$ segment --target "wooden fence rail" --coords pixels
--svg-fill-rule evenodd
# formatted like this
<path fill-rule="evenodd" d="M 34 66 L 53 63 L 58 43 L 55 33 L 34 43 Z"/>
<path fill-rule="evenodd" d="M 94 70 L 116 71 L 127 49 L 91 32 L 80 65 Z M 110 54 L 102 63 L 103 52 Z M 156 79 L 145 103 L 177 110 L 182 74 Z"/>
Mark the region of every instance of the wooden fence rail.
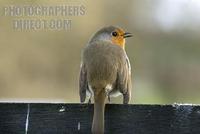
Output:
<path fill-rule="evenodd" d="M 37 103 L 0 103 L 0 134 L 90 134 L 91 125 L 92 121 L 93 109 L 93 105 L 83 104 L 60 104 Z M 107 104 L 105 112 L 105 134 L 200 134 L 200 106 L 188 105 L 131 105 L 111 104 Z"/>

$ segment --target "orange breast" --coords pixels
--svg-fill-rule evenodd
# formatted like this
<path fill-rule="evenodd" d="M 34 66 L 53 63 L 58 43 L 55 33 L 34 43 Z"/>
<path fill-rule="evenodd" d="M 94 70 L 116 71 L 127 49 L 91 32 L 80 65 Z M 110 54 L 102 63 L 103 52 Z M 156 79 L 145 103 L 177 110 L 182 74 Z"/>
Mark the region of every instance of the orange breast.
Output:
<path fill-rule="evenodd" d="M 113 44 L 118 45 L 124 49 L 125 47 L 125 39 L 123 38 L 112 38 L 112 40 Z"/>

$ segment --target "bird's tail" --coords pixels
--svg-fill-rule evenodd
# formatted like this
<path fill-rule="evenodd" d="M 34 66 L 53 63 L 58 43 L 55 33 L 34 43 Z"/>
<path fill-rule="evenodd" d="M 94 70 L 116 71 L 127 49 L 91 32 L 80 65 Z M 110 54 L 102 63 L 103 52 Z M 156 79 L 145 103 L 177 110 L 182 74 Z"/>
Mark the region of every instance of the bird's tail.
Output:
<path fill-rule="evenodd" d="M 102 90 L 96 94 L 94 94 L 94 113 L 93 118 L 92 129 L 92 133 L 95 134 L 103 134 L 104 132 L 104 112 L 105 106 L 106 94 L 105 90 Z"/>

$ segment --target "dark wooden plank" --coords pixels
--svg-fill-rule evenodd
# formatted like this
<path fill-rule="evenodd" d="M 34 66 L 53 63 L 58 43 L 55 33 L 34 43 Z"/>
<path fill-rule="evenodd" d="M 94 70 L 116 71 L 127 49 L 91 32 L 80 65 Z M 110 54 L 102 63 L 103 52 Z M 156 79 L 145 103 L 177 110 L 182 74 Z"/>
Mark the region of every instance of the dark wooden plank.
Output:
<path fill-rule="evenodd" d="M 67 134 L 82 133 L 84 134 L 89 133 L 91 125 L 92 120 L 92 116 L 93 106 L 91 105 L 84 105 L 76 104 L 78 105 L 72 104 L 31 104 L 30 115 L 29 121 L 30 120 L 29 134 Z M 81 128 L 80 129 L 80 130 L 77 129 Z"/>
<path fill-rule="evenodd" d="M 105 118 L 105 133 L 108 134 L 200 134 L 200 106 L 184 105 L 178 106 L 180 105 L 129 105 L 111 104 L 106 105 Z M 92 121 L 93 109 L 93 105 L 81 104 L 43 104 L 30 104 L 30 111 L 28 120 L 28 134 L 90 134 L 91 125 Z M 27 104 L 0 104 L 0 117 L 1 121 L 0 132 L 11 133 L 24 133 L 26 120 L 27 108 Z"/>
<path fill-rule="evenodd" d="M 27 104 L 13 104 L 1 103 L 0 106 L 0 134 L 25 134 L 25 128 L 27 112 Z"/>
<path fill-rule="evenodd" d="M 192 107 L 194 106 L 173 106 L 165 105 L 167 106 L 153 105 L 149 105 L 141 106 L 143 105 L 129 106 L 121 105 L 119 109 L 117 105 L 114 105 L 106 107 L 110 110 L 107 110 L 106 115 L 106 120 L 107 118 L 106 125 L 106 132 L 110 133 L 111 132 L 117 134 L 172 134 L 200 134 L 200 107 L 198 106 Z"/>

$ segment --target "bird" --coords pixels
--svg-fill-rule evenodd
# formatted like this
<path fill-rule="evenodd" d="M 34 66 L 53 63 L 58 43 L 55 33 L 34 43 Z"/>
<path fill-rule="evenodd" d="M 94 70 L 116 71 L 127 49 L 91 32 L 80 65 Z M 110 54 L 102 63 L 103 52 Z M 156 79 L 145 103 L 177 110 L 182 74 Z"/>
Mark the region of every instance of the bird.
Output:
<path fill-rule="evenodd" d="M 81 104 L 85 102 L 87 97 L 89 97 L 89 102 L 91 102 L 91 98 L 94 97 L 94 111 L 92 124 L 92 128 L 91 130 L 93 134 L 104 134 L 104 115 L 106 99 L 110 102 L 110 97 L 116 97 L 123 94 L 123 104 L 128 104 L 131 98 L 131 90 L 132 86 L 131 81 L 131 69 L 130 62 L 125 50 L 125 38 L 132 37 L 132 33 L 126 32 L 121 28 L 116 26 L 106 26 L 97 31 L 92 37 L 87 44 L 83 49 L 81 62 L 79 82 L 79 92 Z"/>

